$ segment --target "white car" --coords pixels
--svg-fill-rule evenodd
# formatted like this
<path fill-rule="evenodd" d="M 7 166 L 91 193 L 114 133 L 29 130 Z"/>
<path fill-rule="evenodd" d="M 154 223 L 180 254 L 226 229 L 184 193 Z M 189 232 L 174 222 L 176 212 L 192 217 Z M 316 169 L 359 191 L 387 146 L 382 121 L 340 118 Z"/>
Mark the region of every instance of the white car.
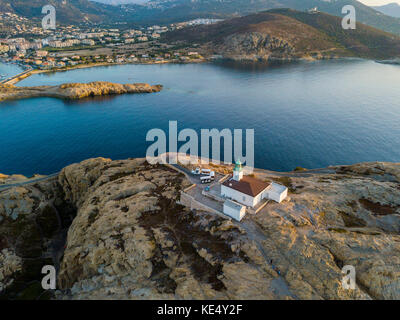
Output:
<path fill-rule="evenodd" d="M 214 180 L 215 178 L 215 173 L 216 172 L 212 171 L 210 173 L 211 180 Z"/>
<path fill-rule="evenodd" d="M 209 183 L 211 183 L 212 179 L 211 176 L 202 176 L 204 177 L 200 177 L 200 180 L 202 184 Z"/>

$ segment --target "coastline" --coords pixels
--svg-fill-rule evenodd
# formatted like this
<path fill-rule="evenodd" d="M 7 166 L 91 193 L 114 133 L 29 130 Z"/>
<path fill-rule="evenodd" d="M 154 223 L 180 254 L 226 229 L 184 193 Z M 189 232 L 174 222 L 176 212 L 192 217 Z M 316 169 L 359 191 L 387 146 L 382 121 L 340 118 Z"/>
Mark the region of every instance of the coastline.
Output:
<path fill-rule="evenodd" d="M 248 171 L 248 168 L 244 168 L 245 174 L 254 174 L 260 177 L 264 177 L 269 175 L 273 175 L 280 178 L 288 177 L 293 178 L 306 178 L 315 175 L 345 174 L 349 171 L 353 171 L 354 174 L 367 175 L 372 179 L 383 180 L 380 169 L 372 170 L 382 166 L 400 166 L 400 162 L 386 161 L 378 161 L 366 161 L 344 164 L 339 164 L 329 165 L 325 167 L 309 168 L 305 168 L 297 167 L 290 171 L 280 171 L 263 168 L 251 168 L 252 172 Z M 178 160 L 186 159 L 187 161 L 192 160 L 191 155 L 172 152 L 167 152 L 155 158 L 163 166 L 169 167 L 186 175 L 190 175 L 192 167 L 205 167 L 210 168 L 224 174 L 229 173 L 234 167 L 234 163 L 230 164 L 223 163 L 219 164 L 215 164 L 215 160 L 211 158 L 206 158 L 199 156 L 197 160 L 197 165 L 192 164 L 184 165 Z M 17 173 L 8 174 L 6 173 L 0 173 L 0 192 L 13 187 L 28 185 L 54 178 L 62 172 L 62 168 L 59 171 L 48 174 L 37 173 L 27 176 Z M 176 159 L 180 169 L 169 163 L 172 158 Z M 81 161 L 87 161 L 95 159 L 105 159 L 106 157 L 98 156 L 100 157 L 86 159 Z M 131 159 L 109 159 L 112 161 L 125 161 Z M 147 161 L 146 157 L 138 157 L 142 161 Z M 68 166 L 78 165 L 79 163 L 70 163 Z M 391 183 L 390 177 L 386 177 Z M 389 174 L 394 174 L 391 170 Z"/>
<path fill-rule="evenodd" d="M 30 68 L 29 70 L 25 70 L 20 73 L 2 81 L 0 81 L 0 85 L 14 85 L 27 78 L 35 74 L 52 73 L 65 72 L 80 69 L 84 69 L 100 67 L 105 67 L 127 65 L 145 65 L 168 64 L 195 64 L 206 63 L 214 61 L 228 61 L 242 63 L 247 64 L 245 63 L 278 64 L 287 64 L 303 62 L 311 62 L 327 60 L 352 60 L 359 61 L 370 60 L 378 63 L 382 63 L 381 61 L 356 57 L 322 57 L 314 58 L 294 57 L 290 59 L 283 59 L 272 57 L 269 59 L 247 59 L 240 57 L 235 58 L 222 56 L 218 58 L 207 57 L 209 58 L 198 59 L 189 61 L 178 61 L 166 60 L 162 61 L 140 62 L 109 63 L 109 62 L 92 63 L 51 69 L 34 69 L 30 66 L 23 65 L 22 68 Z M 0 61 L 0 62 L 7 64 L 10 62 Z"/>
<path fill-rule="evenodd" d="M 230 299 L 224 292 L 232 292 L 237 299 L 256 299 L 262 297 L 280 299 L 398 299 L 398 266 L 393 259 L 399 249 L 396 237 L 399 231 L 400 221 L 397 214 L 400 209 L 399 192 L 387 177 L 394 173 L 400 183 L 399 165 L 385 163 L 351 166 L 329 173 L 282 177 L 272 172 L 256 174 L 255 178 L 268 183 L 274 182 L 287 185 L 289 189 L 288 197 L 280 203 L 270 201 L 256 214 L 249 213 L 240 223 L 221 213 L 223 204 L 203 193 L 202 186 L 193 187 L 193 179 L 168 166 L 152 166 L 139 158 L 113 161 L 107 158 L 92 158 L 65 167 L 56 176 L 0 190 L 0 200 L 7 205 L 0 215 L 0 231 L 9 236 L 2 265 L 22 267 L 10 269 L 9 276 L 15 282 L 7 282 L 7 294 L 14 298 L 38 283 L 30 271 L 33 265 L 49 263 L 60 267 L 57 277 L 59 287 L 53 299 L 102 299 L 162 298 L 201 299 Z M 150 278 L 156 261 L 171 262 L 172 275 L 179 275 L 175 291 L 161 292 L 157 289 L 167 281 Z M 337 290 L 342 266 L 346 263 L 353 264 L 360 276 L 360 290 Z M 210 285 L 210 281 L 223 281 L 226 291 L 192 289 Z M 218 261 L 223 276 L 215 277 L 214 266 L 201 261 Z M 195 265 L 206 266 L 206 278 L 197 277 Z M 24 252 L 31 252 L 34 248 L 38 254 L 30 259 L 24 259 Z M 386 180 L 371 179 L 371 170 L 381 174 Z M 132 290 L 117 290 L 121 281 Z M 125 267 L 102 269 L 117 263 Z M 46 238 L 37 237 L 41 230 L 46 230 Z M 192 244 L 194 249 L 187 252 L 185 245 Z M 161 256 L 155 248 L 163 248 L 165 254 Z M 18 243 L 19 252 L 10 244 Z M 61 225 L 56 217 L 61 217 L 65 223 Z M 260 283 L 260 287 L 254 286 L 254 278 Z M 12 283 L 25 283 L 22 288 Z M 228 258 L 220 259 L 221 252 Z M 42 257 L 51 257 L 48 263 Z M 221 171 L 232 169 L 221 167 Z M 371 252 L 371 242 L 375 249 Z M 108 278 L 102 277 L 105 271 Z"/>
<path fill-rule="evenodd" d="M 25 70 L 22 72 L 0 82 L 0 85 L 14 85 L 27 78 L 35 74 L 50 73 L 65 72 L 78 69 L 83 69 L 99 67 L 103 67 L 125 65 L 143 65 L 166 64 L 181 64 L 202 63 L 209 62 L 211 59 L 200 59 L 187 62 L 166 61 L 152 62 L 147 62 L 149 63 L 143 62 L 138 63 L 133 62 L 117 63 L 110 63 L 106 62 L 85 64 L 54 69 L 33 69 L 29 66 L 31 68 L 29 71 Z M 10 63 L 2 61 L 4 64 Z"/>
<path fill-rule="evenodd" d="M 143 65 L 166 64 L 185 64 L 215 62 L 219 62 L 224 61 L 245 64 L 254 64 L 281 65 L 297 63 L 307 63 L 325 60 L 334 60 L 365 61 L 371 59 L 367 59 L 356 57 L 321 57 L 313 59 L 304 58 L 282 59 L 273 58 L 266 60 L 261 59 L 255 60 L 220 56 L 219 58 L 211 57 L 187 61 L 174 61 L 168 60 L 160 61 L 138 62 L 111 63 L 107 62 L 83 64 L 79 65 L 53 69 L 34 69 L 30 66 L 22 66 L 25 70 L 20 73 L 0 82 L 0 102 L 8 100 L 16 100 L 39 97 L 53 97 L 63 99 L 80 99 L 92 96 L 100 96 L 116 94 L 133 93 L 148 93 L 161 91 L 162 87 L 161 85 L 152 86 L 144 84 L 149 87 L 142 91 L 138 92 L 131 88 L 127 90 L 119 88 L 115 88 L 118 85 L 123 87 L 124 85 L 99 81 L 92 82 L 88 84 L 82 83 L 72 85 L 80 85 L 81 86 L 99 83 L 107 84 L 109 87 L 102 92 L 96 92 L 97 89 L 91 88 L 86 88 L 90 93 L 79 93 L 77 94 L 65 93 L 65 90 L 59 90 L 63 86 L 67 86 L 68 82 L 59 86 L 50 86 L 46 85 L 38 86 L 24 86 L 18 87 L 14 85 L 35 74 L 65 72 L 80 69 L 86 69 L 100 67 L 107 67 L 127 65 Z M 134 86 L 139 84 L 125 84 Z M 377 63 L 380 61 L 371 60 Z M 9 63 L 2 60 L 3 63 Z M 111 84 L 114 88 L 110 88 Z"/>

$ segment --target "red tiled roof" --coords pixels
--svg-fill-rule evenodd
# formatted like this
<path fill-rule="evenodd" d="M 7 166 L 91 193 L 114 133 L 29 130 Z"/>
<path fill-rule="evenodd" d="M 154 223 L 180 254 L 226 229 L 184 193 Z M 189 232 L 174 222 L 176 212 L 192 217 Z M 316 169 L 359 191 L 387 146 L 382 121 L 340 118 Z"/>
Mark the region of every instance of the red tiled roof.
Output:
<path fill-rule="evenodd" d="M 238 191 L 251 196 L 254 197 L 261 193 L 265 189 L 270 186 L 270 183 L 264 182 L 260 180 L 247 176 L 243 176 L 243 178 L 239 181 L 234 180 L 231 178 L 222 183 L 224 184 L 223 185 L 227 187 Z"/>

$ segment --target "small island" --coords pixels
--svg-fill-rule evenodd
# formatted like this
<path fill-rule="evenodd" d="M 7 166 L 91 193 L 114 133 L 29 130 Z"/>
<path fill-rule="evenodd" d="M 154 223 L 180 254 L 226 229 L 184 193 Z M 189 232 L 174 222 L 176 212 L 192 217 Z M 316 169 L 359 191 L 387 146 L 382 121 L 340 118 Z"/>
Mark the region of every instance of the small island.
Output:
<path fill-rule="evenodd" d="M 13 85 L 6 84 L 0 85 L 0 101 L 9 100 L 16 100 L 37 97 L 52 97 L 69 100 L 74 100 L 97 96 L 115 95 L 119 94 L 150 93 L 160 92 L 162 89 L 162 85 L 152 85 L 145 83 L 123 84 L 99 81 L 86 83 L 72 83 L 50 86 L 17 87 Z"/>

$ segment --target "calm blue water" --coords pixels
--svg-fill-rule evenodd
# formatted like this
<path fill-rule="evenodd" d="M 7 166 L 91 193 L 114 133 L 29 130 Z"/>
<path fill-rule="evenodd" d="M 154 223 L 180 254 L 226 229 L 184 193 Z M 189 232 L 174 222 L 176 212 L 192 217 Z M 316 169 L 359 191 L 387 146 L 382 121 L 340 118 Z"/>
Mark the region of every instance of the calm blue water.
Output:
<path fill-rule="evenodd" d="M 3 75 L 7 78 L 11 76 L 13 76 L 23 71 L 20 67 L 14 64 L 7 64 L 0 62 L 0 75 Z M 0 79 L 0 80 L 4 80 L 2 79 Z"/>
<path fill-rule="evenodd" d="M 48 75 L 36 75 L 23 81 L 19 85 L 59 84 L 66 82 L 87 82 L 97 80 L 105 80 L 123 83 L 138 82 L 160 83 L 166 87 L 158 94 L 134 95 L 125 95 L 102 99 L 93 99 L 70 103 L 51 98 L 40 98 L 0 104 L 0 145 L 2 149 L 0 161 L 0 172 L 29 174 L 38 173 L 49 174 L 57 171 L 67 165 L 87 158 L 100 156 L 121 159 L 131 157 L 143 157 L 149 144 L 145 140 L 147 131 L 153 128 L 168 129 L 168 120 L 178 120 L 178 129 L 191 128 L 198 130 L 202 128 L 255 128 L 255 167 L 277 170 L 291 170 L 297 166 L 313 168 L 337 164 L 350 164 L 363 161 L 400 161 L 400 66 L 378 64 L 370 61 L 323 61 L 319 62 L 273 67 L 240 67 L 232 65 L 193 64 L 189 65 L 137 65 L 106 67 L 76 70 Z"/>

